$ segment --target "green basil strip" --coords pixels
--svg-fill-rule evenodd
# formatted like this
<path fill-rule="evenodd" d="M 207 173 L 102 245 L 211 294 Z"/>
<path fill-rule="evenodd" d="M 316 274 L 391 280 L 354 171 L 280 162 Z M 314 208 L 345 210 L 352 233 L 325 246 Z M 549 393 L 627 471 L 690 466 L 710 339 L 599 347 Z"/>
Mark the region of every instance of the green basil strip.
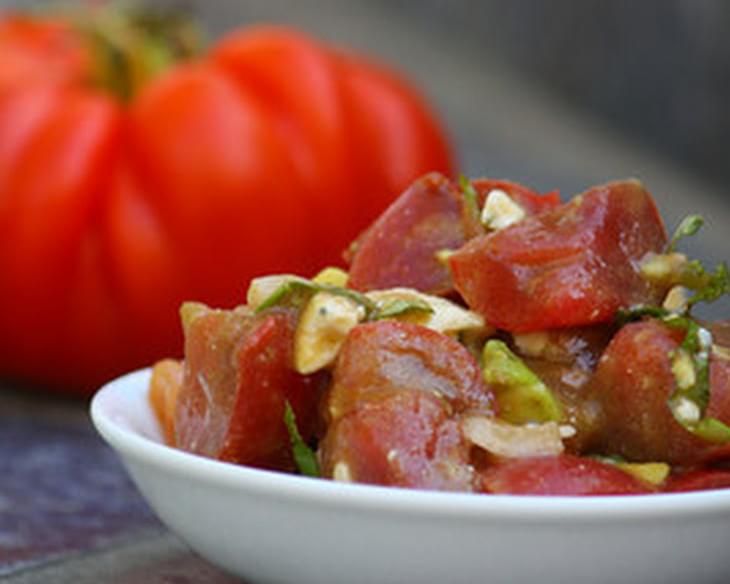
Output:
<path fill-rule="evenodd" d="M 699 302 L 705 302 L 710 303 L 715 301 L 727 294 L 730 294 L 730 275 L 729 275 L 727 266 L 724 262 L 715 267 L 714 272 L 707 274 L 702 268 L 702 272 L 705 277 L 705 281 L 703 286 L 697 289 L 695 293 L 689 298 L 688 303 L 690 307 Z"/>
<path fill-rule="evenodd" d="M 667 247 L 667 252 L 673 252 L 680 240 L 686 237 L 694 236 L 701 228 L 704 224 L 704 220 L 702 216 L 698 215 L 687 215 L 680 223 L 676 229 Z"/>
<path fill-rule="evenodd" d="M 719 444 L 730 442 L 730 427 L 722 422 L 714 418 L 708 417 L 702 420 L 690 429 L 693 434 L 708 442 Z"/>
<path fill-rule="evenodd" d="M 421 299 L 414 298 L 412 299 L 397 299 L 387 302 L 377 309 L 371 318 L 375 320 L 394 318 L 408 314 L 416 313 L 433 314 L 434 310 L 429 303 Z"/>
<path fill-rule="evenodd" d="M 255 312 L 259 313 L 269 308 L 286 304 L 299 307 L 307 301 L 317 292 L 326 292 L 331 294 L 348 298 L 364 308 L 368 319 L 376 310 L 376 304 L 364 295 L 354 290 L 323 284 L 318 284 L 308 280 L 300 279 L 293 279 L 283 283 L 267 298 L 257 307 Z"/>
<path fill-rule="evenodd" d="M 480 216 L 480 210 L 478 204 L 478 193 L 471 183 L 464 175 L 460 175 L 459 180 L 460 187 L 464 197 L 465 205 L 468 213 L 478 221 Z"/>
<path fill-rule="evenodd" d="M 297 426 L 294 412 L 288 400 L 285 404 L 284 421 L 288 431 L 291 444 L 294 460 L 300 473 L 306 476 L 315 477 L 320 477 L 321 473 L 315 452 L 311 449 L 303 439 L 299 431 Z"/>

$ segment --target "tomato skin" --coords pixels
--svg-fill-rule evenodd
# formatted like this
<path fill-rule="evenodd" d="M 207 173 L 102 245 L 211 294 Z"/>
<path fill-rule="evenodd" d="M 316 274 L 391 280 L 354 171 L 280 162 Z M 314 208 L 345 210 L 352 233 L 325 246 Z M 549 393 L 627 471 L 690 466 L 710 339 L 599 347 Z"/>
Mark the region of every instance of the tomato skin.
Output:
<path fill-rule="evenodd" d="M 372 400 L 332 423 L 321 448 L 323 459 L 323 472 L 325 476 L 380 485 L 442 490 L 469 491 L 473 489 L 473 473 L 469 464 L 469 446 L 461 435 L 457 421 L 449 418 L 447 409 L 437 397 L 418 390 L 404 390 L 381 398 Z"/>
<path fill-rule="evenodd" d="M 313 437 L 319 397 L 319 376 L 302 376 L 294 371 L 292 353 L 296 316 L 293 312 L 276 310 L 256 316 L 242 307 L 234 311 L 214 310 L 198 316 L 192 321 L 186 334 L 186 358 L 183 384 L 177 398 L 175 425 L 177 446 L 188 451 L 221 460 L 265 468 L 288 470 L 293 468 L 289 438 L 284 422 L 285 401 L 289 401 L 295 412 L 298 428 L 306 441 Z"/>
<path fill-rule="evenodd" d="M 473 239 L 449 259 L 455 286 L 470 307 L 483 315 L 491 325 L 513 332 L 526 332 L 560 327 L 588 325 L 612 320 L 618 308 L 638 303 L 654 304 L 664 291 L 652 289 L 641 277 L 635 265 L 648 251 L 660 252 L 666 242 L 666 231 L 650 195 L 636 181 L 623 181 L 595 187 L 556 209 L 528 218 L 500 231 Z"/>
<path fill-rule="evenodd" d="M 426 172 L 440 172 L 451 178 L 452 158 L 448 142 L 440 137 L 442 133 L 435 121 L 436 117 L 421 96 L 407 89 L 408 83 L 395 72 L 381 64 L 369 61 L 358 55 L 348 53 L 340 55 L 339 68 L 342 75 L 349 123 L 347 129 L 355 146 L 352 155 L 356 162 L 356 181 L 369 196 L 362 198 L 357 210 L 361 220 L 360 230 L 365 229 L 393 202 L 393 198 Z M 413 169 L 425 169 L 422 173 L 414 175 Z"/>
<path fill-rule="evenodd" d="M 667 405 L 667 400 L 677 385 L 671 366 L 671 353 L 678 348 L 682 338 L 681 332 L 670 329 L 656 320 L 629 324 L 623 327 L 612 340 L 599 362 L 594 379 L 605 416 L 605 425 L 600 447 L 602 451 L 621 455 L 632 461 L 663 461 L 673 464 L 689 463 L 718 456 L 728 449 L 712 444 L 694 436 L 675 420 Z M 730 423 L 730 362 L 711 356 L 710 363 L 711 396 L 706 415 L 717 418 L 726 424 Z"/>
<path fill-rule="evenodd" d="M 178 396 L 184 380 L 184 365 L 180 360 L 166 359 L 156 363 L 151 371 L 149 394 L 149 403 L 160 425 L 165 443 L 171 446 L 175 446 L 176 437 L 175 422 Z"/>
<path fill-rule="evenodd" d="M 386 485 L 447 490 L 471 490 L 473 477 L 469 464 L 469 447 L 461 433 L 457 419 L 458 413 L 468 409 L 491 413 L 493 400 L 492 392 L 484 385 L 477 362 L 456 340 L 421 326 L 394 321 L 377 321 L 356 327 L 349 335 L 339 354 L 325 403 L 328 428 L 321 449 L 326 475 L 341 478 L 342 468 L 346 468 L 345 476 L 355 481 Z"/>
<path fill-rule="evenodd" d="M 380 397 L 407 390 L 417 390 L 434 395 L 448 403 L 457 413 L 469 409 L 492 412 L 495 403 L 492 391 L 484 383 L 479 365 L 471 354 L 457 341 L 445 335 L 418 325 L 403 322 L 383 320 L 357 326 L 349 334 L 339 353 L 333 373 L 332 385 L 327 398 L 328 416 L 333 420 L 343 416 L 367 403 Z"/>
<path fill-rule="evenodd" d="M 177 66 L 150 81 L 125 104 L 88 86 L 93 57 L 83 38 L 62 21 L 10 16 L 0 18 L 0 219 L 4 234 L 0 260 L 0 303 L 13 309 L 0 313 L 0 374 L 67 393 L 87 394 L 114 375 L 179 352 L 182 339 L 176 321 L 179 303 L 191 298 L 226 308 L 240 303 L 250 278 L 275 271 L 311 274 L 327 264 L 337 263 L 343 247 L 413 179 L 432 169 L 450 173 L 451 162 L 443 135 L 410 86 L 370 63 L 345 56 L 333 48 L 292 29 L 263 27 L 234 32 L 197 61 Z M 418 156 L 362 162 L 362 139 L 397 150 L 404 143 L 401 128 L 410 128 Z M 366 184 L 358 182 L 368 173 L 374 178 Z M 387 125 L 379 116 L 390 114 Z"/>
<path fill-rule="evenodd" d="M 432 173 L 419 179 L 406 190 L 355 243 L 349 273 L 348 285 L 352 288 L 363 291 L 384 289 L 400 286 L 414 288 L 431 294 L 447 294 L 453 287 L 450 275 L 446 266 L 438 260 L 436 255 L 438 251 L 458 249 L 464 242 L 465 238 L 460 222 L 460 205 L 457 192 L 449 180 L 442 175 Z"/>
<path fill-rule="evenodd" d="M 716 469 L 700 469 L 671 476 L 668 480 L 665 489 L 666 492 L 686 492 L 702 490 L 719 489 L 730 488 L 730 470 Z"/>
<path fill-rule="evenodd" d="M 42 20 L 19 14 L 8 14 L 0 19 L 0 45 L 3 49 L 0 53 L 0 91 L 11 86 L 17 87 L 35 83 L 65 85 L 75 83 L 84 77 L 89 67 L 89 56 L 74 31 L 65 22 L 54 20 Z"/>
<path fill-rule="evenodd" d="M 571 496 L 623 495 L 635 495 L 653 492 L 650 488 L 616 467 L 593 459 L 569 455 L 563 455 L 556 457 L 513 459 L 488 468 L 481 473 L 482 491 L 497 494 Z"/>

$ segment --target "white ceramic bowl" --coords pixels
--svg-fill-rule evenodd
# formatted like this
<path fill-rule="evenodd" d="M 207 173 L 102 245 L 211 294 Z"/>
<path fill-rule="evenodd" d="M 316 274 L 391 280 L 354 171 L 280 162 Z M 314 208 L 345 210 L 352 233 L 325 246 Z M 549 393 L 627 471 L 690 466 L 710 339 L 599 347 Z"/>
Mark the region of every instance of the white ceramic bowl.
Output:
<path fill-rule="evenodd" d="M 102 388 L 92 401 L 91 414 L 98 431 L 116 449 L 143 495 L 165 524 L 203 557 L 252 583 L 345 584 L 366 583 L 502 583 L 561 584 L 642 583 L 722 584 L 730 581 L 730 490 L 670 495 L 584 498 L 470 495 L 395 489 L 332 482 L 252 469 L 198 457 L 160 444 L 160 431 L 147 401 L 148 369 L 119 378 Z"/>

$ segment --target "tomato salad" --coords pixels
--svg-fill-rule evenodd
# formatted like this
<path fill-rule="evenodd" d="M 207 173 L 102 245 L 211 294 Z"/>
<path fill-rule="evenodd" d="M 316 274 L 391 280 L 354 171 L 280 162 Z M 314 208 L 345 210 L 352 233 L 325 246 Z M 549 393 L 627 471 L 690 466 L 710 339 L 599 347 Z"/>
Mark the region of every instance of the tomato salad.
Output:
<path fill-rule="evenodd" d="M 627 495 L 730 487 L 730 322 L 703 323 L 691 314 L 695 303 L 714 301 L 730 290 L 725 264 L 711 270 L 677 250 L 682 238 L 696 233 L 703 221 L 698 215 L 686 218 L 670 239 L 652 197 L 637 180 L 619 181 L 597 186 L 562 204 L 558 193 L 539 194 L 516 183 L 483 179 L 454 181 L 432 173 L 414 182 L 347 250 L 348 272 L 330 267 L 311 279 L 280 274 L 252 280 L 245 304 L 228 311 L 190 302 L 181 307 L 186 353 L 183 361 L 165 360 L 154 365 L 149 396 L 169 444 L 189 452 L 229 462 L 350 482 L 447 491 L 544 495 Z"/>

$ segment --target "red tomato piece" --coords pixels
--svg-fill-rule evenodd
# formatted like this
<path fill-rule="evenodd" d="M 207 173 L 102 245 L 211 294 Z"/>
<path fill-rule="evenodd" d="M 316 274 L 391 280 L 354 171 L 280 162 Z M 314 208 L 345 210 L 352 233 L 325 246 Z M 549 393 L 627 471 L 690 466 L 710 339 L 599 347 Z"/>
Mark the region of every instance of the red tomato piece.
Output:
<path fill-rule="evenodd" d="M 403 390 L 368 402 L 332 424 L 322 445 L 324 475 L 338 479 L 382 485 L 445 490 L 472 491 L 473 472 L 468 463 L 469 446 L 462 437 L 457 422 L 448 418 L 448 408 L 437 396 L 418 390 Z"/>
<path fill-rule="evenodd" d="M 184 382 L 179 394 L 175 427 L 178 446 L 192 452 L 226 461 L 267 468 L 292 469 L 292 459 L 290 442 L 284 419 L 285 401 L 289 401 L 295 411 L 298 427 L 305 441 L 313 437 L 319 392 L 317 376 L 301 376 L 292 369 L 293 337 L 296 319 L 292 312 L 282 310 L 253 316 L 246 308 L 232 311 L 215 310 L 199 316 L 192 321 L 186 334 L 186 364 Z"/>
<path fill-rule="evenodd" d="M 623 181 L 595 187 L 558 208 L 523 220 L 505 229 L 473 239 L 449 259 L 455 286 L 470 307 L 480 313 L 494 326 L 514 332 L 523 332 L 568 326 L 578 326 L 611 321 L 618 308 L 638 303 L 655 303 L 663 291 L 655 290 L 640 276 L 636 264 L 648 251 L 661 252 L 667 240 L 665 228 L 649 193 L 637 181 Z"/>
<path fill-rule="evenodd" d="M 340 351 L 333 374 L 332 386 L 328 398 L 329 415 L 335 420 L 373 400 L 402 391 L 418 390 L 441 399 L 457 412 L 469 409 L 491 412 L 494 404 L 492 392 L 484 383 L 479 365 L 471 354 L 457 341 L 445 335 L 418 325 L 394 321 L 378 321 L 358 326 L 350 332 Z"/>
<path fill-rule="evenodd" d="M 563 455 L 556 457 L 549 457 L 514 459 L 488 468 L 481 473 L 482 491 L 499 494 L 575 496 L 606 495 L 633 495 L 653 492 L 648 487 L 629 474 L 610 464 L 600 462 L 596 460 L 569 455 Z"/>
<path fill-rule="evenodd" d="M 705 469 L 701 470 L 697 470 L 669 477 L 665 490 L 668 492 L 682 492 L 702 490 L 730 488 L 730 470 L 718 469 Z"/>
<path fill-rule="evenodd" d="M 602 451 L 623 456 L 632 461 L 664 461 L 674 465 L 706 458 L 722 448 L 694 436 L 675 420 L 667 404 L 667 400 L 676 387 L 670 354 L 681 344 L 682 332 L 667 327 L 656 320 L 627 324 L 615 335 L 598 364 L 594 380 L 605 415 L 605 425 L 601 441 Z M 730 425 L 730 362 L 712 355 L 710 362 L 711 398 L 706 414 Z"/>
<path fill-rule="evenodd" d="M 355 243 L 350 269 L 349 287 L 363 291 L 401 286 L 414 288 L 428 293 L 445 294 L 452 290 L 451 276 L 446 266 L 436 258 L 437 251 L 459 249 L 465 240 L 460 218 L 461 212 L 458 192 L 449 180 L 440 174 L 433 173 L 420 178 L 408 188 Z"/>

